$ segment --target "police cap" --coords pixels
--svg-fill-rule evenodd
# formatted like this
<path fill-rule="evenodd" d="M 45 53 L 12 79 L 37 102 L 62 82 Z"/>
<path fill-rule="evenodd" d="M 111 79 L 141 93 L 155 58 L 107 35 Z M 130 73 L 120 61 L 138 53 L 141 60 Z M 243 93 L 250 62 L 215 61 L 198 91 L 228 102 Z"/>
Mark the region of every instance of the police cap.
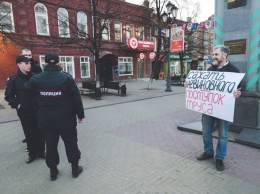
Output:
<path fill-rule="evenodd" d="M 59 61 L 59 57 L 56 53 L 52 52 L 50 52 L 46 54 L 45 57 L 45 62 L 48 63 L 58 63 Z"/>
<path fill-rule="evenodd" d="M 27 62 L 31 60 L 27 57 L 23 55 L 21 55 L 16 58 L 16 63 Z"/>

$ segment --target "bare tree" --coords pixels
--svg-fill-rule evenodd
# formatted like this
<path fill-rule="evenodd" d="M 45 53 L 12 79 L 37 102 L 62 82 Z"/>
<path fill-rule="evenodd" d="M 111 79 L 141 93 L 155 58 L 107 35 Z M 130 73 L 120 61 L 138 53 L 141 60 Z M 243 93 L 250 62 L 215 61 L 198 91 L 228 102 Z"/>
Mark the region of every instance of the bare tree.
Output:
<path fill-rule="evenodd" d="M 144 18 L 146 24 L 154 30 L 155 30 L 157 35 L 156 54 L 153 67 L 150 75 L 150 79 L 148 85 L 148 89 L 152 89 L 152 83 L 155 76 L 155 72 L 158 68 L 160 64 L 160 61 L 164 60 L 167 53 L 167 48 L 169 47 L 169 43 L 164 39 L 166 39 L 165 34 L 162 34 L 163 30 L 167 28 L 167 25 L 171 25 L 171 27 L 173 23 L 177 24 L 178 23 L 186 22 L 186 18 L 184 19 L 185 15 L 190 17 L 193 20 L 197 20 L 195 19 L 199 16 L 200 10 L 200 5 L 199 0 L 194 1 L 190 0 L 174 0 L 174 2 L 178 8 L 178 13 L 177 18 L 176 20 L 170 19 L 168 24 L 164 24 L 162 17 L 163 12 L 166 10 L 166 5 L 168 2 L 168 0 L 150 0 L 149 2 L 150 4 L 150 8 L 154 11 L 147 17 L 143 17 L 143 20 Z M 180 59 L 182 67 L 183 65 L 183 57 L 187 54 L 189 53 L 192 48 L 191 46 L 187 46 L 191 44 L 186 44 L 186 50 L 178 52 Z M 188 42 L 190 41 L 192 35 L 192 31 L 187 31 L 187 33 L 185 37 L 185 41 Z M 164 40 L 164 42 L 161 41 Z M 183 67 L 180 68 L 183 69 Z"/>
<path fill-rule="evenodd" d="M 1 45 L 0 50 L 0 52 L 4 52 L 5 49 L 4 48 L 6 45 L 14 43 L 13 45 L 21 45 L 23 41 L 19 37 L 15 32 L 15 29 L 13 21 L 13 16 L 12 14 L 14 10 L 13 11 L 12 1 L 10 0 L 4 0 L 6 1 L 0 0 L 0 44 L 4 46 L 3 48 Z"/>
<path fill-rule="evenodd" d="M 70 38 L 66 38 L 62 38 L 60 34 L 51 33 L 51 37 L 46 38 L 45 43 L 53 46 L 60 47 L 67 45 L 74 45 L 79 47 L 82 51 L 89 50 L 92 58 L 95 64 L 95 74 L 96 88 L 95 95 L 96 99 L 100 99 L 101 95 L 100 82 L 100 52 L 106 48 L 106 44 L 109 44 L 111 38 L 114 39 L 113 27 L 111 28 L 113 21 L 118 20 L 135 23 L 142 23 L 141 19 L 133 16 L 135 15 L 132 13 L 137 11 L 130 5 L 123 7 L 121 2 L 117 0 L 112 0 L 108 1 L 104 0 L 77 0 L 77 4 L 80 6 L 75 6 L 72 11 L 79 12 L 81 11 L 88 14 L 88 16 L 92 19 L 87 21 L 91 23 L 91 30 L 87 32 L 81 29 L 85 28 L 73 18 L 69 17 L 61 10 L 57 17 L 56 13 L 52 15 L 49 12 L 49 16 L 54 20 L 59 21 L 57 26 L 65 29 L 69 29 Z M 57 6 L 61 5 L 65 8 L 71 10 L 69 2 L 66 6 L 66 2 L 59 0 L 56 4 L 51 6 L 59 7 Z M 66 30 L 63 31 L 64 37 L 66 37 L 67 33 Z M 48 3 L 48 1 L 40 0 L 40 2 Z M 123 43 L 118 43 L 117 42 L 118 46 Z M 136 5 L 132 5 L 136 7 Z"/>
<path fill-rule="evenodd" d="M 178 7 L 178 19 L 182 21 L 187 21 L 188 16 L 192 21 L 196 21 L 198 17 L 201 12 L 201 7 L 200 0 L 173 0 L 174 4 Z"/>

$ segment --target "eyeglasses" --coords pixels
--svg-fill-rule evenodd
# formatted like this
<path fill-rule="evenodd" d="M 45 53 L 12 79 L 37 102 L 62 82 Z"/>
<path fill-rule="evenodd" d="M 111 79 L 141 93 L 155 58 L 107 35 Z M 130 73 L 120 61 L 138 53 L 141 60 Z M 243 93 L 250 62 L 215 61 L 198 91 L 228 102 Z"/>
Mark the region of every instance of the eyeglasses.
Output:
<path fill-rule="evenodd" d="M 32 54 L 25 54 L 23 55 L 27 57 L 28 56 L 32 56 Z"/>

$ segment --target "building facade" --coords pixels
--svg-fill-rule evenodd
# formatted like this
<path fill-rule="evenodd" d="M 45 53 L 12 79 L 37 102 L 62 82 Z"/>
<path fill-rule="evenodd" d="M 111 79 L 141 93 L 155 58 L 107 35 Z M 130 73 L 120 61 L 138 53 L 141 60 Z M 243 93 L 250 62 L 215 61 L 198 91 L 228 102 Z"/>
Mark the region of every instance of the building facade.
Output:
<path fill-rule="evenodd" d="M 100 79 L 119 80 L 146 78 L 150 77 L 153 49 L 154 51 L 154 43 L 151 39 L 151 30 L 145 28 L 143 23 L 137 19 L 136 15 L 150 12 L 147 3 L 141 6 L 117 0 L 105 1 L 99 1 L 97 8 L 97 13 L 93 13 L 92 8 L 91 1 L 77 0 L 73 1 L 51 0 L 42 1 L 28 0 L 19 0 L 7 1 L 0 3 L 0 11 L 1 23 L 3 26 L 3 32 L 0 37 L 2 40 L 0 57 L 2 62 L 0 69 L 3 73 L 0 78 L 0 89 L 5 88 L 6 83 L 6 79 L 17 71 L 17 66 L 15 63 L 16 56 L 20 54 L 20 50 L 25 47 L 32 50 L 33 57 L 42 68 L 45 64 L 44 59 L 45 54 L 49 52 L 55 52 L 60 56 L 60 60 L 63 70 L 71 74 L 76 82 L 80 83 L 84 80 L 94 80 L 96 75 L 95 58 L 91 50 L 93 47 L 94 34 L 94 25 L 93 20 L 94 14 L 98 20 L 95 26 L 97 36 L 101 36 L 101 41 L 99 45 L 100 67 Z M 137 46 L 132 46 L 129 41 L 132 37 L 132 42 L 136 42 Z M 12 37 L 12 41 L 3 42 L 8 37 Z"/>
<path fill-rule="evenodd" d="M 197 28 L 199 29 L 195 32 L 194 33 L 193 37 L 194 37 L 193 41 L 196 46 L 192 55 L 192 59 L 193 69 L 203 70 L 207 70 L 211 64 L 212 60 L 211 56 L 212 54 L 214 35 L 214 15 L 213 15 L 209 17 L 207 21 L 204 21 L 204 27 L 207 22 L 210 22 L 207 27 L 201 28 Z"/>

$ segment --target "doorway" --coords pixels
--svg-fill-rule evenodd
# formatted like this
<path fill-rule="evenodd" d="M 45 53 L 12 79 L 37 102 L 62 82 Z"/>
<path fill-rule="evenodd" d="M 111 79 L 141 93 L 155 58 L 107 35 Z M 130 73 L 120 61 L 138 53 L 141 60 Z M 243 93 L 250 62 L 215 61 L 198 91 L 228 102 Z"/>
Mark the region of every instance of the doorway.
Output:
<path fill-rule="evenodd" d="M 138 58 L 138 78 L 144 78 L 144 59 L 142 59 Z"/>

